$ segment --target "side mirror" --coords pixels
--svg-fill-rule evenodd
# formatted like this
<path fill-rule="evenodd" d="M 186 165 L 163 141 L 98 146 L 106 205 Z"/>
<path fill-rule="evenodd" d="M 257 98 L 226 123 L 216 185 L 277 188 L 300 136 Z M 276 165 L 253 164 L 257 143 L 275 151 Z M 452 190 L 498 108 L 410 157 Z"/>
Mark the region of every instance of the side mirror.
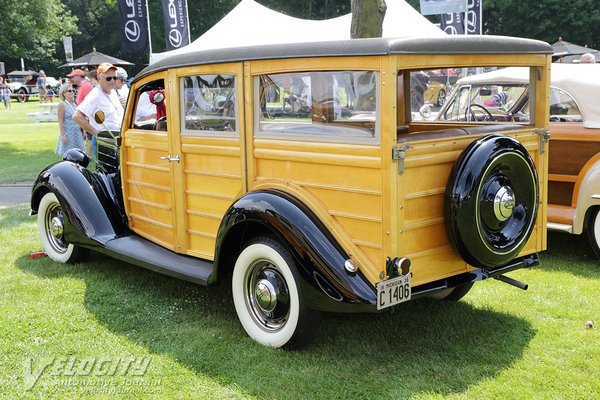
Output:
<path fill-rule="evenodd" d="M 153 103 L 156 104 L 161 103 L 164 101 L 165 97 L 163 93 L 159 91 L 157 91 L 153 96 Z"/>

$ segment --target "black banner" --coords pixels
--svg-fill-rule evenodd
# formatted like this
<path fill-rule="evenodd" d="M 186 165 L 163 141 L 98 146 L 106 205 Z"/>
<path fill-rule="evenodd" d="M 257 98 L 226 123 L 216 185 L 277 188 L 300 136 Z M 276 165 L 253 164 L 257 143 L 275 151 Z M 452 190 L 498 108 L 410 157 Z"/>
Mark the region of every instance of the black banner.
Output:
<path fill-rule="evenodd" d="M 186 0 L 162 0 L 164 26 L 166 41 L 166 47 L 167 51 L 177 49 L 187 45 L 190 43 L 189 30 L 189 24 Z"/>
<path fill-rule="evenodd" d="M 481 0 L 468 0 L 467 5 L 466 22 L 467 35 L 478 35 L 482 34 L 481 7 Z M 448 13 L 441 15 L 441 29 L 448 34 L 465 34 L 465 13 Z"/>
<path fill-rule="evenodd" d="M 120 22 L 122 44 L 124 52 L 131 55 L 148 52 L 149 50 L 148 30 L 145 0 L 118 0 L 118 7 Z"/>

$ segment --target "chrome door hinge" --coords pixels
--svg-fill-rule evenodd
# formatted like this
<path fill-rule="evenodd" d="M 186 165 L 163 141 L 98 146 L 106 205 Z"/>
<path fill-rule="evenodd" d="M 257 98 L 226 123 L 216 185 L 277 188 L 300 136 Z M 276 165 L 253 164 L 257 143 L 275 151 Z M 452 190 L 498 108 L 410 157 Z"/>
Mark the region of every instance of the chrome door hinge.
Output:
<path fill-rule="evenodd" d="M 392 149 L 392 160 L 394 160 L 398 162 L 398 172 L 401 176 L 404 172 L 404 161 L 406 154 L 406 150 L 410 149 L 410 145 L 405 144 L 401 146 L 402 147 Z"/>
<path fill-rule="evenodd" d="M 535 130 L 535 133 L 540 136 L 540 154 L 544 154 L 545 150 L 545 146 L 548 141 L 549 143 L 550 137 L 550 131 L 547 129 L 541 129 L 539 128 Z"/>

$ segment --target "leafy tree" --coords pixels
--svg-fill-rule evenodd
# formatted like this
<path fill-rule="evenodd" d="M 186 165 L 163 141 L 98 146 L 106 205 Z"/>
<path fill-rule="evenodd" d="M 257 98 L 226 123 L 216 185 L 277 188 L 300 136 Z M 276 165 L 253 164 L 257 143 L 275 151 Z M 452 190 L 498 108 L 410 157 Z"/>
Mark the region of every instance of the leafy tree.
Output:
<path fill-rule="evenodd" d="M 484 33 L 489 34 L 497 34 L 524 37 L 543 40 L 553 44 L 561 35 L 564 40 L 598 49 L 600 45 L 600 10 L 598 6 L 598 0 L 572 0 L 568 2 L 561 0 L 545 0 L 541 2 L 537 0 L 486 0 L 483 5 L 483 13 Z"/>
<path fill-rule="evenodd" d="M 26 68 L 38 69 L 48 60 L 52 60 L 56 55 L 56 48 L 55 43 L 62 42 L 62 37 L 77 31 L 76 23 L 77 19 L 64 6 L 60 0 L 2 0 L 3 4 L 1 8 L 2 22 L 3 29 L 0 35 L 0 60 L 5 62 L 8 69 L 20 68 L 20 57 L 25 60 Z"/>

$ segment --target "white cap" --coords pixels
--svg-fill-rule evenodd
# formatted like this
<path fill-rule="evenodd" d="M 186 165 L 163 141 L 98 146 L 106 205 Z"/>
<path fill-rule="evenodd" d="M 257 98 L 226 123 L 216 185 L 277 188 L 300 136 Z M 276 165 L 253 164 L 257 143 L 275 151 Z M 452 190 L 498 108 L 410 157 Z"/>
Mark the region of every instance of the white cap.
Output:
<path fill-rule="evenodd" d="M 128 78 L 128 74 L 127 73 L 122 67 L 117 67 L 116 74 L 117 77 L 122 79 L 125 80 Z"/>

